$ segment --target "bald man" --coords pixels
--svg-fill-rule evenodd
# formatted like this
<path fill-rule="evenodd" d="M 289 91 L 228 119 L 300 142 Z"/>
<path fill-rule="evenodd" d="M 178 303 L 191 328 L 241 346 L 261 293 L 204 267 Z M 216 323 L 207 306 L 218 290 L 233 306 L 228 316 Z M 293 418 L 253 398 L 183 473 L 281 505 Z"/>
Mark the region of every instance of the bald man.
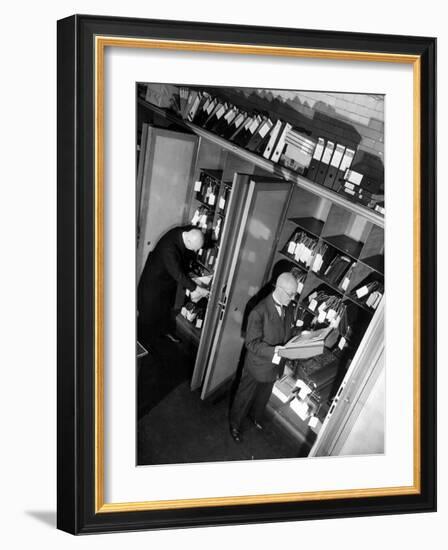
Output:
<path fill-rule="evenodd" d="M 191 262 L 195 258 L 195 253 L 203 246 L 204 240 L 203 234 L 199 229 L 187 226 L 173 228 L 160 238 L 153 251 L 149 254 L 138 285 L 137 299 L 138 303 L 138 338 L 144 343 L 155 336 L 166 335 L 172 342 L 180 342 L 179 338 L 175 335 L 173 317 L 173 312 L 178 284 L 194 293 L 200 292 L 196 284 L 188 275 Z"/>
<path fill-rule="evenodd" d="M 263 430 L 262 418 L 275 381 L 283 371 L 283 361 L 277 352 L 294 334 L 293 307 L 291 303 L 297 292 L 297 280 L 291 273 L 285 272 L 278 277 L 274 291 L 259 303 L 249 314 L 245 340 L 246 354 L 243 372 L 230 412 L 229 418 L 231 435 L 236 442 L 241 442 L 241 428 L 244 420 L 248 415 L 258 430 Z"/>

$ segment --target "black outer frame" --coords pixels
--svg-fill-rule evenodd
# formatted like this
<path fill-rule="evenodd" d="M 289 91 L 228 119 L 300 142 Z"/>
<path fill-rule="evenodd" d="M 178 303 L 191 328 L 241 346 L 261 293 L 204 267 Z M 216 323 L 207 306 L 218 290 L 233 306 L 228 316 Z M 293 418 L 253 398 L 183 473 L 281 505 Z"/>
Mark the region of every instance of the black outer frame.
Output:
<path fill-rule="evenodd" d="M 436 511 L 436 113 L 436 38 L 278 28 L 78 15 L 58 21 L 58 87 L 57 91 L 58 107 L 58 200 L 58 323 L 57 432 L 58 436 L 57 505 L 57 527 L 74 534 L 217 525 L 241 524 Z M 303 502 L 236 505 L 170 510 L 104 513 L 94 514 L 94 418 L 94 100 L 94 35 L 197 41 L 418 55 L 421 59 L 421 399 L 421 494 L 415 495 L 358 498 Z"/>

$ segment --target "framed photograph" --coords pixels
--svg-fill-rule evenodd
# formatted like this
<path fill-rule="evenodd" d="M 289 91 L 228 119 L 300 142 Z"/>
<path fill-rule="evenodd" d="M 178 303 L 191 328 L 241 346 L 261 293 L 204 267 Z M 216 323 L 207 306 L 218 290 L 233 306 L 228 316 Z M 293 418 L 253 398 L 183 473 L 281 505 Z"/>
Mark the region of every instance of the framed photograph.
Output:
<path fill-rule="evenodd" d="M 435 156 L 436 40 L 432 38 L 75 15 L 58 22 L 58 528 L 74 534 L 423 512 L 436 510 L 436 259 Z"/>

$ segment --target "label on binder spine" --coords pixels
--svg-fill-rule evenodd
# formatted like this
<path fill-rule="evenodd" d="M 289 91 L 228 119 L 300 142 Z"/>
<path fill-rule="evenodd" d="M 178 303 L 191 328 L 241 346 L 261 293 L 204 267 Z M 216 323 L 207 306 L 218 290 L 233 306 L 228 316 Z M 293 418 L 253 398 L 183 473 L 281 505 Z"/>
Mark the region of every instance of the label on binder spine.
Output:
<path fill-rule="evenodd" d="M 344 291 L 346 291 L 349 285 L 350 281 L 350 279 L 346 277 L 345 277 L 341 285 L 341 289 Z"/>
<path fill-rule="evenodd" d="M 342 157 L 346 147 L 339 144 L 337 144 L 335 150 L 333 154 L 330 165 L 334 167 L 338 168 L 341 162 Z"/>
<path fill-rule="evenodd" d="M 341 318 L 338 314 L 338 316 L 330 322 L 330 324 L 333 328 L 337 328 L 338 327 L 341 320 Z"/>
<path fill-rule="evenodd" d="M 232 108 L 224 117 L 224 118 L 228 123 L 231 122 L 232 119 L 236 117 L 236 111 L 233 109 Z"/>
<path fill-rule="evenodd" d="M 245 119 L 244 115 L 243 114 L 239 114 L 236 118 L 234 124 L 236 126 L 234 127 L 238 129 Z"/>
<path fill-rule="evenodd" d="M 222 210 L 224 210 L 226 202 L 224 198 L 225 197 L 221 197 L 219 201 L 219 208 Z"/>
<path fill-rule="evenodd" d="M 209 196 L 209 197 L 208 201 L 209 205 L 213 206 L 215 203 L 215 194 L 211 193 Z"/>
<path fill-rule="evenodd" d="M 296 246 L 296 243 L 292 241 L 290 241 L 288 245 L 288 246 L 287 250 L 288 254 L 294 254 Z"/>
<path fill-rule="evenodd" d="M 301 258 L 303 251 L 304 247 L 303 243 L 298 243 L 296 246 L 294 254 L 296 262 L 297 260 L 298 262 Z"/>
<path fill-rule="evenodd" d="M 216 119 L 220 119 L 222 115 L 223 115 L 226 110 L 226 107 L 223 105 L 216 113 L 216 115 L 214 115 L 218 118 Z"/>
<path fill-rule="evenodd" d="M 271 127 L 268 123 L 264 123 L 266 124 L 260 129 L 259 133 L 262 138 L 264 138 L 268 131 L 269 131 Z"/>
<path fill-rule="evenodd" d="M 368 294 L 368 290 L 367 286 L 364 286 L 355 291 L 358 298 L 362 298 L 364 296 Z"/>
<path fill-rule="evenodd" d="M 205 110 L 209 116 L 217 104 L 215 100 L 212 100 L 209 104 Z"/>
<path fill-rule="evenodd" d="M 195 181 L 194 187 L 194 191 L 200 191 L 202 186 L 202 181 L 198 180 L 199 181 Z"/>
<path fill-rule="evenodd" d="M 318 323 L 323 323 L 325 321 L 326 317 L 326 312 L 324 310 L 320 310 L 320 312 L 317 319 Z"/>
<path fill-rule="evenodd" d="M 198 223 L 200 216 L 199 212 L 197 211 L 196 211 L 193 217 L 191 223 L 193 224 L 191 225 L 196 225 Z"/>
<path fill-rule="evenodd" d="M 322 255 L 321 254 L 317 254 L 314 261 L 313 265 L 312 270 L 317 273 L 320 271 L 323 261 Z"/>
<path fill-rule="evenodd" d="M 203 320 L 199 318 L 196 321 L 196 328 L 202 328 Z"/>
<path fill-rule="evenodd" d="M 310 262 L 312 253 L 311 249 L 307 248 L 309 247 L 304 247 L 304 249 L 300 256 L 300 260 L 304 263 L 307 264 Z"/>
<path fill-rule="evenodd" d="M 318 138 L 318 142 L 315 149 L 313 156 L 314 159 L 319 160 L 321 159 L 324 149 L 325 142 L 323 138 Z"/>
<path fill-rule="evenodd" d="M 312 311 L 314 311 L 315 310 L 317 305 L 317 301 L 313 299 L 312 299 L 309 305 L 309 309 Z"/>
<path fill-rule="evenodd" d="M 259 124 L 259 123 L 258 119 L 255 119 L 249 127 L 249 130 L 251 134 L 253 134 L 258 126 Z"/>
<path fill-rule="evenodd" d="M 341 337 L 338 344 L 339 349 L 341 350 L 345 347 L 346 341 L 347 340 L 343 337 Z"/>
<path fill-rule="evenodd" d="M 350 167 L 354 157 L 355 151 L 347 148 L 346 150 L 343 158 L 340 165 L 339 170 L 344 171 L 345 171 Z"/>
<path fill-rule="evenodd" d="M 336 316 L 336 311 L 330 308 L 326 314 L 327 319 L 330 321 L 334 320 Z"/>
<path fill-rule="evenodd" d="M 318 424 L 319 418 L 315 416 L 312 416 L 309 421 L 308 424 L 311 428 L 316 428 Z"/>
<path fill-rule="evenodd" d="M 334 143 L 330 141 L 328 141 L 323 155 L 322 156 L 321 162 L 325 164 L 329 164 L 334 148 Z"/>

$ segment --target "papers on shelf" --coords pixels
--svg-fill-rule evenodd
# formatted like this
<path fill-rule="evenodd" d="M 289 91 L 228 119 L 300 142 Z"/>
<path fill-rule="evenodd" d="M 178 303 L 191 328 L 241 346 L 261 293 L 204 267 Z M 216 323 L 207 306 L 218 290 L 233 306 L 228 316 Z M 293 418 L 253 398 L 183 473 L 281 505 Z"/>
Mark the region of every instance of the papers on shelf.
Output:
<path fill-rule="evenodd" d="M 290 406 L 291 410 L 299 416 L 302 420 L 306 420 L 307 416 L 308 418 L 308 413 L 309 409 L 308 404 L 304 402 L 297 399 L 293 399 L 290 404 Z"/>

